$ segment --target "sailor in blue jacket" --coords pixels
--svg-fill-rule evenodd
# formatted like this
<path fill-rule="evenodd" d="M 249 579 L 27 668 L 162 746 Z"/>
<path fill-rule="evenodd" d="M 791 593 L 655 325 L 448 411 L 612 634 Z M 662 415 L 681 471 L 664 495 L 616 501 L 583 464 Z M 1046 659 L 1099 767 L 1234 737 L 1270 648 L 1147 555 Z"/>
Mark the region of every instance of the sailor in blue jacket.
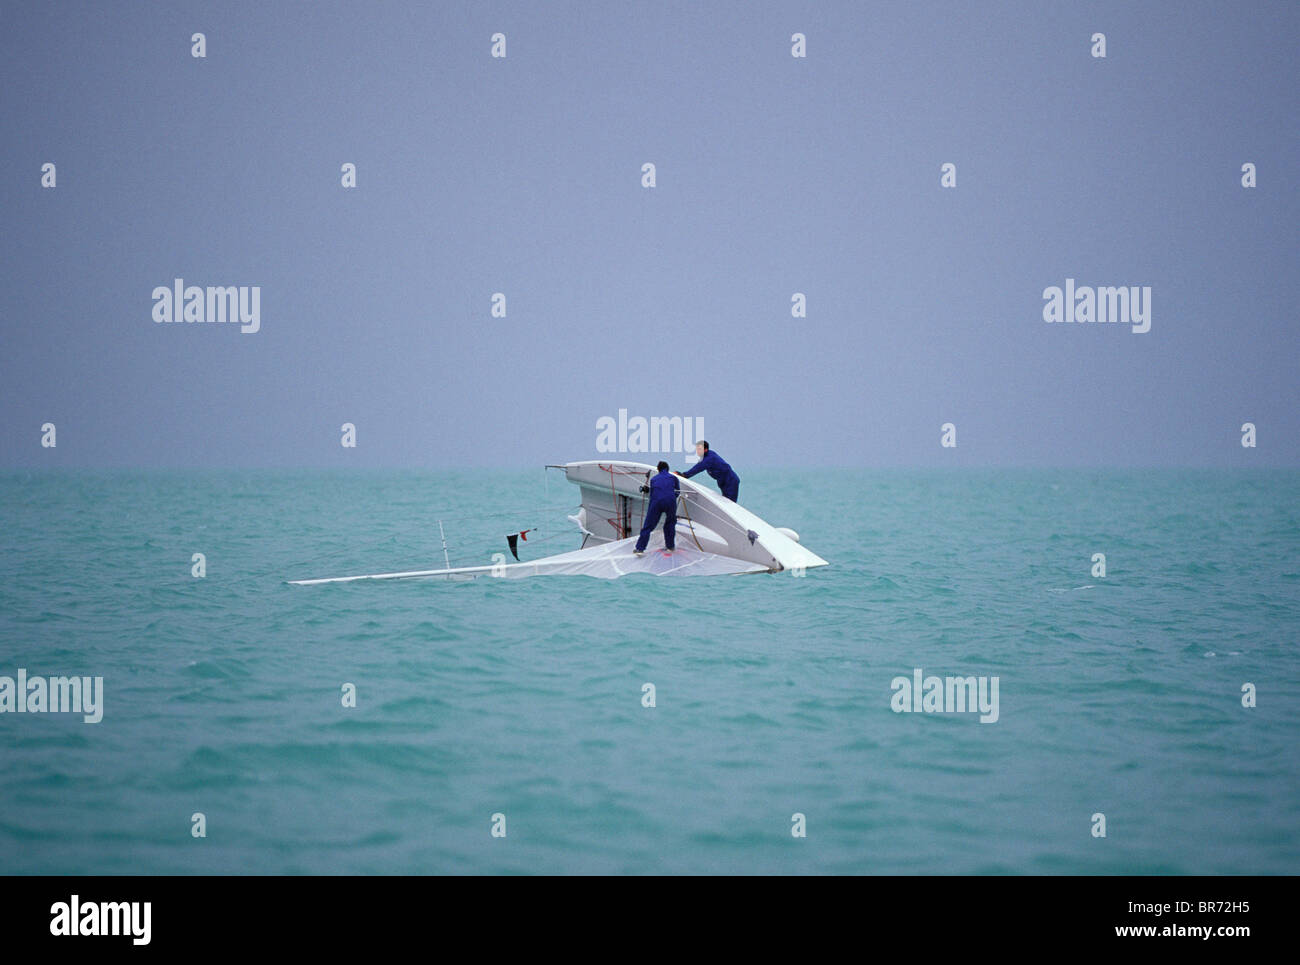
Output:
<path fill-rule="evenodd" d="M 723 496 L 734 502 L 738 502 L 739 477 L 725 461 L 710 449 L 707 441 L 701 441 L 696 443 L 696 451 L 699 461 L 689 469 L 679 474 L 687 478 L 705 470 L 718 484 Z"/>
<path fill-rule="evenodd" d="M 645 520 L 634 550 L 636 555 L 644 554 L 651 534 L 658 524 L 661 515 L 665 517 L 664 524 L 664 541 L 667 551 L 671 552 L 675 545 L 676 504 L 680 487 L 678 481 L 670 471 L 668 463 L 661 460 L 657 466 L 659 471 L 641 491 L 649 493 L 649 501 L 645 515 Z"/>

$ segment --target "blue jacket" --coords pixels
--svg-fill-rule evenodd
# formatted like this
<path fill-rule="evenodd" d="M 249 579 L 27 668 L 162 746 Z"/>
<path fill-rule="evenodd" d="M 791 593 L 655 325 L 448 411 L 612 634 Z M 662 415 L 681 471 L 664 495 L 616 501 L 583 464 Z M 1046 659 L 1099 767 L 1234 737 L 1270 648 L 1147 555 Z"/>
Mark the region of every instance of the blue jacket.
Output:
<path fill-rule="evenodd" d="M 680 488 L 677 478 L 669 471 L 661 471 L 649 480 L 650 495 L 649 497 L 651 502 L 675 503 Z"/>
<path fill-rule="evenodd" d="M 703 457 L 693 466 L 681 474 L 688 478 L 702 471 L 707 471 L 708 475 L 721 484 L 735 475 L 732 468 L 711 449 L 706 451 Z"/>

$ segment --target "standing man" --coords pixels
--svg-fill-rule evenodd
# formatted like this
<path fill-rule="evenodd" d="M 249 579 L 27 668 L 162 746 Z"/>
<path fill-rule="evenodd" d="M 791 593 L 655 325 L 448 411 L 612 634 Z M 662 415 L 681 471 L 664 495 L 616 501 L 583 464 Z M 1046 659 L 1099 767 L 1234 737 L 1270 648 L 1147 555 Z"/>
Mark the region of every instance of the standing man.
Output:
<path fill-rule="evenodd" d="M 665 546 L 670 555 L 675 545 L 676 506 L 680 485 L 670 471 L 668 463 L 662 460 L 657 465 L 658 473 L 649 480 L 648 486 L 641 487 L 642 491 L 650 494 L 643 527 L 635 546 L 634 555 L 639 556 L 643 555 L 651 534 L 657 526 L 661 515 L 665 517 L 663 529 Z"/>
<path fill-rule="evenodd" d="M 687 479 L 702 471 L 706 471 L 718 484 L 722 495 L 734 502 L 738 502 L 739 477 L 723 459 L 710 449 L 707 441 L 699 441 L 696 445 L 696 451 L 699 461 L 688 470 L 679 474 Z"/>

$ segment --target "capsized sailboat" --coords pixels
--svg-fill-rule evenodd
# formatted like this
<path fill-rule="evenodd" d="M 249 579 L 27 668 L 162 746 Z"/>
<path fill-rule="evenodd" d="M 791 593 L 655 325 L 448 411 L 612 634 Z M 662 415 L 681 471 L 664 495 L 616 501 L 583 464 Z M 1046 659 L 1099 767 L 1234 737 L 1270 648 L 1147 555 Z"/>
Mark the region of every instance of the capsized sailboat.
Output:
<path fill-rule="evenodd" d="M 581 507 L 569 518 L 581 533 L 582 543 L 579 549 L 530 561 L 288 581 L 295 586 L 375 580 L 420 579 L 465 579 L 483 576 L 514 579 L 542 575 L 578 575 L 610 579 L 638 573 L 660 576 L 724 575 L 788 571 L 798 574 L 829 563 L 800 544 L 798 535 L 791 530 L 770 525 L 750 511 L 690 479 L 680 478 L 675 547 L 671 554 L 665 551 L 662 528 L 656 530 L 643 556 L 634 555 L 634 547 L 644 516 L 647 500 L 641 489 L 656 469 L 648 464 L 592 460 L 547 467 L 563 469 L 568 480 L 579 487 Z"/>

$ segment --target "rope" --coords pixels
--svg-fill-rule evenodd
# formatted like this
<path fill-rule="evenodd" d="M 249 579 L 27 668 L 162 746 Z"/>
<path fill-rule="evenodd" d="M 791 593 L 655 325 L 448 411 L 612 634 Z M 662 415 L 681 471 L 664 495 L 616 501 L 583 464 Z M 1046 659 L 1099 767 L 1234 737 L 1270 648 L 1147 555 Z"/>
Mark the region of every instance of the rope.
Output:
<path fill-rule="evenodd" d="M 397 539 L 397 534 L 381 537 L 358 544 L 349 544 L 330 552 L 307 559 L 301 559 L 295 562 L 288 564 L 288 568 L 313 566 L 324 561 L 332 559 L 346 552 L 355 552 L 359 550 L 367 550 L 380 543 L 391 542 Z M 254 574 L 258 576 L 267 574 L 285 568 L 284 564 L 276 563 L 262 574 Z"/>
<path fill-rule="evenodd" d="M 679 489 L 679 499 L 682 505 L 683 511 L 688 523 L 688 528 L 697 547 L 702 552 L 704 552 L 694 531 L 693 522 L 689 514 L 688 503 L 684 494 Z"/>
<path fill-rule="evenodd" d="M 552 505 L 544 505 L 539 507 L 523 508 L 495 513 L 464 515 L 459 516 L 444 514 L 437 514 L 440 519 L 452 522 L 520 516 L 522 514 L 537 514 L 551 512 L 567 512 L 572 510 L 572 503 Z"/>
<path fill-rule="evenodd" d="M 614 483 L 614 477 L 615 473 L 626 476 L 642 476 L 644 471 L 624 469 L 614 464 L 608 464 L 598 463 L 598 469 L 608 472 L 610 480 L 612 504 L 617 513 L 619 495 Z M 619 538 L 626 538 L 630 535 L 622 520 L 610 518 L 606 520 L 619 535 Z M 642 523 L 644 524 L 645 507 L 643 498 Z"/>

